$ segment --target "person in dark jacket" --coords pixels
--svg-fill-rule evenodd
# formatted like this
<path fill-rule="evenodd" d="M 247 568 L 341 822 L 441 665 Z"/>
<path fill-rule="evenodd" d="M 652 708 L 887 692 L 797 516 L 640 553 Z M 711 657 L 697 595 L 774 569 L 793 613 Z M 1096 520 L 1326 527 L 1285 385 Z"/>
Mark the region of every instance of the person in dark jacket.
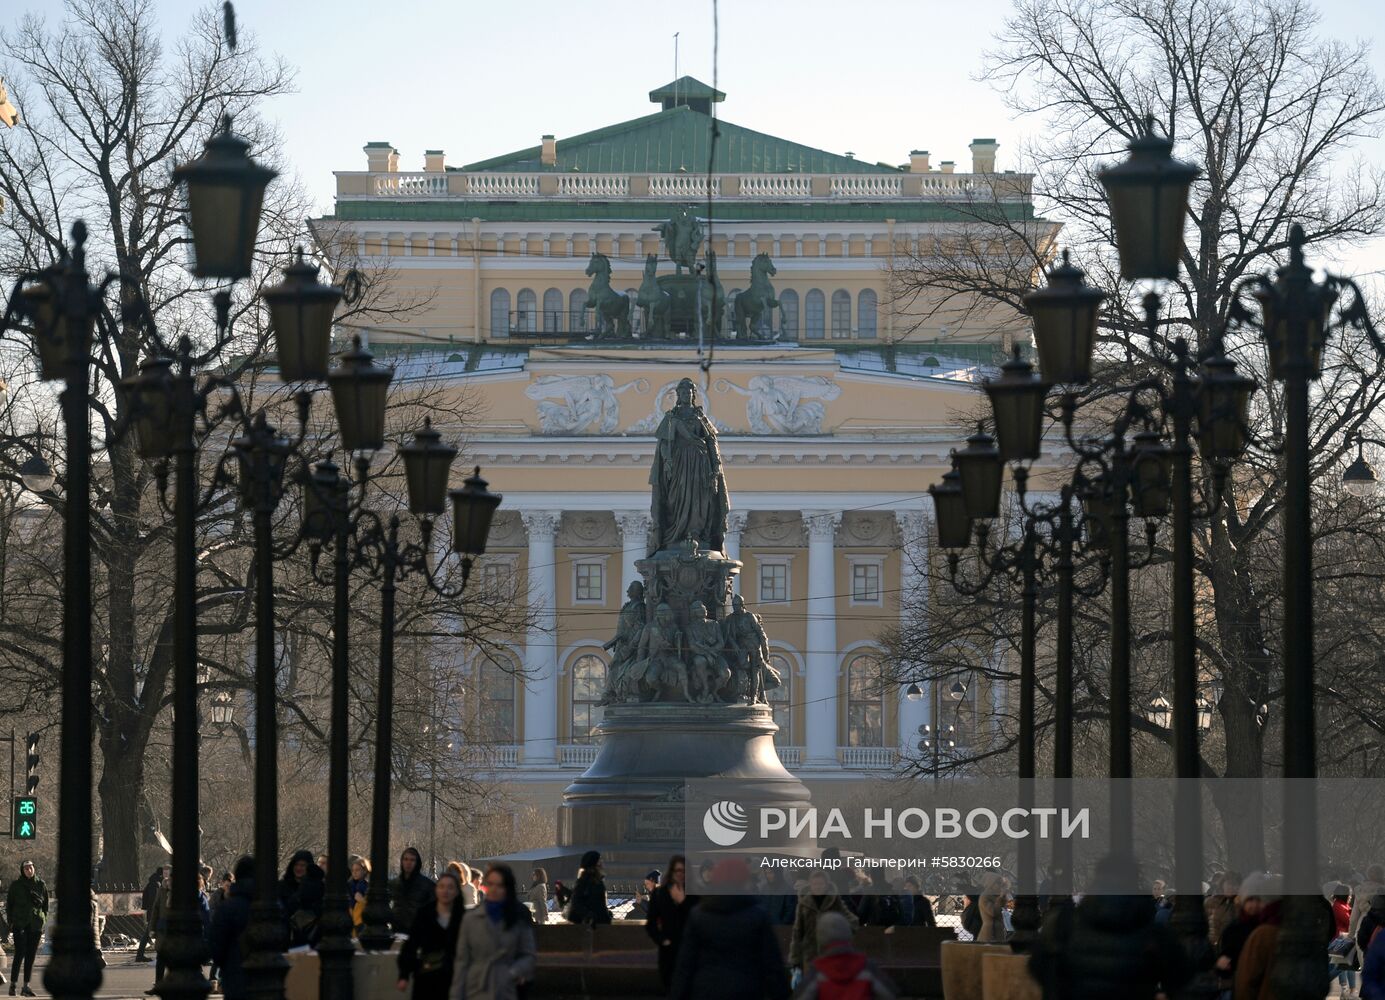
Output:
<path fill-rule="evenodd" d="M 691 911 L 685 928 L 669 996 L 677 1000 L 784 1000 L 790 993 L 783 956 L 768 916 L 751 896 L 742 894 L 749 888 L 750 872 L 744 860 L 729 858 L 718 862 L 710 873 L 709 884 L 726 895 L 708 895 Z"/>
<path fill-rule="evenodd" d="M 1264 908 L 1278 901 L 1280 889 L 1278 879 L 1260 872 L 1253 872 L 1242 881 L 1237 897 L 1237 915 L 1223 930 L 1219 940 L 1215 968 L 1220 988 L 1225 991 L 1233 990 L 1237 963 L 1247 941 L 1260 922 Z"/>
<path fill-rule="evenodd" d="M 134 961 L 139 962 L 153 962 L 145 953 L 155 930 L 151 915 L 155 905 L 159 889 L 166 874 L 166 869 L 161 867 L 155 869 L 144 887 L 142 897 L 142 908 L 145 918 L 142 936 L 138 945 Z"/>
<path fill-rule="evenodd" d="M 34 862 L 26 859 L 20 864 L 20 875 L 10 884 L 7 895 L 6 913 L 14 945 L 9 994 L 14 997 L 22 979 L 22 995 L 28 997 L 36 996 L 29 984 L 32 976 L 33 963 L 49 910 L 49 893 L 43 880 L 37 877 Z"/>
<path fill-rule="evenodd" d="M 816 930 L 819 953 L 793 1000 L 824 1000 L 828 997 L 858 996 L 872 1000 L 895 1000 L 897 995 L 894 985 L 865 954 L 852 946 L 852 928 L 843 915 L 829 911 L 819 919 Z"/>
<path fill-rule="evenodd" d="M 218 886 L 209 896 L 209 908 L 212 920 L 214 920 L 216 911 L 229 897 L 230 889 L 234 882 L 234 878 L 232 872 L 223 872 L 220 878 Z M 218 992 L 218 977 L 219 969 L 216 962 L 212 960 L 208 977 L 213 993 Z M 210 948 L 211 933 L 209 921 L 208 938 L 208 944 Z"/>
<path fill-rule="evenodd" d="M 789 964 L 806 975 L 811 961 L 817 957 L 816 927 L 821 915 L 827 912 L 840 912 L 853 928 L 859 925 L 857 918 L 835 892 L 825 872 L 814 868 L 809 877 L 807 887 L 798 898 L 790 941 Z"/>
<path fill-rule="evenodd" d="M 243 966 L 246 949 L 242 941 L 242 937 L 249 923 L 254 890 L 255 865 L 252 857 L 244 856 L 238 860 L 234 868 L 234 878 L 223 900 L 212 916 L 210 939 L 211 958 L 219 970 L 222 994 L 226 1000 L 245 1000 L 248 994 L 248 985 Z"/>
<path fill-rule="evenodd" d="M 903 880 L 903 892 L 899 895 L 900 923 L 904 926 L 915 926 L 936 927 L 936 920 L 931 900 L 921 892 L 921 883 L 916 876 L 910 875 Z"/>
<path fill-rule="evenodd" d="M 1368 899 L 1368 908 L 1360 920 L 1358 925 L 1355 939 L 1360 953 L 1364 956 L 1370 947 L 1373 938 L 1385 937 L 1385 934 L 1379 935 L 1374 934 L 1376 930 L 1385 926 L 1385 894 L 1377 894 Z"/>
<path fill-rule="evenodd" d="M 686 861 L 684 855 L 673 855 L 659 884 L 650 895 L 645 926 L 647 932 L 656 945 L 660 978 L 665 991 L 669 989 L 688 916 L 700 898 L 686 893 Z"/>
<path fill-rule="evenodd" d="M 1138 868 L 1132 858 L 1115 856 L 1101 859 L 1094 872 L 1094 892 L 1087 894 L 1077 906 L 1052 906 L 1040 930 L 1039 941 L 1029 960 L 1030 972 L 1043 988 L 1045 998 L 1092 997 L 1121 997 L 1125 1000 L 1153 1000 L 1158 994 L 1174 995 L 1193 975 L 1194 969 L 1175 933 L 1167 925 L 1155 923 L 1155 900 L 1149 894 L 1118 895 L 1139 882 Z"/>
<path fill-rule="evenodd" d="M 398 990 L 403 993 L 408 989 L 409 979 L 413 978 L 413 997 L 417 1000 L 447 1000 L 452 980 L 458 934 L 465 909 L 461 896 L 461 883 L 454 872 L 441 873 L 435 885 L 435 904 L 419 910 L 407 939 L 401 948 L 397 961 L 399 971 Z"/>
<path fill-rule="evenodd" d="M 1360 1000 L 1385 1000 L 1385 933 L 1374 934 L 1374 940 L 1368 942 L 1368 946 L 1363 952 L 1359 996 Z M 1377 895 L 1372 898 L 1371 904 L 1373 910 L 1377 899 L 1385 910 L 1385 896 Z M 1369 912 L 1360 920 L 1364 924 L 1369 916 Z"/>
<path fill-rule="evenodd" d="M 400 858 L 400 876 L 390 883 L 391 923 L 396 933 L 407 933 L 412 927 L 419 910 L 426 908 L 434 899 L 434 881 L 423 873 L 421 854 L 415 847 L 405 847 Z"/>
<path fill-rule="evenodd" d="M 318 940 L 325 892 L 325 875 L 314 859 L 311 851 L 299 850 L 292 857 L 279 883 L 279 898 L 283 914 L 288 923 L 289 933 L 289 947 L 314 946 Z"/>
<path fill-rule="evenodd" d="M 769 868 L 762 883 L 758 900 L 776 926 L 792 926 L 797 905 L 797 895 L 788 881 L 778 868 Z"/>
<path fill-rule="evenodd" d="M 610 924 L 614 918 L 609 908 L 599 852 L 592 850 L 586 852 L 581 858 L 579 874 L 568 909 L 565 913 L 566 920 L 574 924 Z"/>

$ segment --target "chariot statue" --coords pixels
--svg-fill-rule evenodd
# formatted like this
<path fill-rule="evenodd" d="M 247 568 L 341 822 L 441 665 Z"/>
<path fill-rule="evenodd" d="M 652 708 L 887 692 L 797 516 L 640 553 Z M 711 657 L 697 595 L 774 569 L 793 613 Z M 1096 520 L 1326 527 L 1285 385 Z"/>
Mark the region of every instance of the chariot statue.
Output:
<path fill-rule="evenodd" d="M 700 221 L 690 206 L 678 206 L 670 218 L 655 228 L 664 239 L 667 255 L 676 265 L 678 274 L 682 274 L 683 269 L 694 270 L 697 255 L 704 238 L 704 232 Z"/>

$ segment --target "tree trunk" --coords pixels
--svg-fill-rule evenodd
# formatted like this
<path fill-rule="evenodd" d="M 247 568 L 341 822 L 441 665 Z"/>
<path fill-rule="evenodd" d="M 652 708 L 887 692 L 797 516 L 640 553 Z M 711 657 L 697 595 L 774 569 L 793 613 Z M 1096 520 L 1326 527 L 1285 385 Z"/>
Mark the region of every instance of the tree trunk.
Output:
<path fill-rule="evenodd" d="M 98 785 L 104 846 L 103 877 L 108 882 L 142 885 L 144 877 L 141 871 L 139 853 L 141 838 L 139 815 L 144 788 L 144 744 L 117 746 L 121 741 L 102 738 L 103 769 Z"/>

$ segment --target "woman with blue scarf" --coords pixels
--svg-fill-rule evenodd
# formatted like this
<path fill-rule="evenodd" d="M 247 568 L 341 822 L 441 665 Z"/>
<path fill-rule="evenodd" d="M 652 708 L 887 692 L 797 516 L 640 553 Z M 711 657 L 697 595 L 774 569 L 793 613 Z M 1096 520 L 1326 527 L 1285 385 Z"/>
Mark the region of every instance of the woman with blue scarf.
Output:
<path fill-rule="evenodd" d="M 496 862 L 489 865 L 483 881 L 484 899 L 481 905 L 466 912 L 458 939 L 450 1000 L 517 1000 L 523 988 L 533 979 L 536 968 L 536 949 L 532 918 L 518 897 L 514 873 L 508 865 Z"/>

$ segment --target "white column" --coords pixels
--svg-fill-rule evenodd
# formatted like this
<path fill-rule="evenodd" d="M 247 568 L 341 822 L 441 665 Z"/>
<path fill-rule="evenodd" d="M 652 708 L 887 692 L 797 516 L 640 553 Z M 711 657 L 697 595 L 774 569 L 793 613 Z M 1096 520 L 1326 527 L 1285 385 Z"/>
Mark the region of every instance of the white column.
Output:
<path fill-rule="evenodd" d="M 622 565 L 622 596 L 619 603 L 624 604 L 624 594 L 628 591 L 631 584 L 638 581 L 642 583 L 642 578 L 635 565 L 636 561 L 645 558 L 647 554 L 648 532 L 651 525 L 650 515 L 645 511 L 620 512 L 615 519 L 622 539 L 623 548 Z"/>
<path fill-rule="evenodd" d="M 533 625 L 528 631 L 525 650 L 526 688 L 524 703 L 524 764 L 534 766 L 551 766 L 556 759 L 558 678 L 556 658 L 556 561 L 554 539 L 561 514 L 553 511 L 529 511 L 520 513 L 528 534 L 528 581 L 530 606 L 535 612 Z"/>
<path fill-rule="evenodd" d="M 842 515 L 838 512 L 803 511 L 809 539 L 808 592 L 805 610 L 808 621 L 806 633 L 807 642 L 805 699 L 806 703 L 806 767 L 838 767 L 838 658 L 835 614 L 836 602 L 834 536 Z"/>
<path fill-rule="evenodd" d="M 730 559 L 740 561 L 741 535 L 746 525 L 748 516 L 746 512 L 733 510 L 728 513 L 727 525 L 723 547 L 724 555 Z M 733 594 L 741 594 L 741 577 L 739 573 L 733 579 Z"/>
<path fill-rule="evenodd" d="M 929 518 L 932 512 L 910 509 L 896 513 L 900 541 L 901 571 L 901 622 L 907 627 L 912 619 L 925 617 L 929 598 L 929 579 L 927 571 L 929 546 Z M 907 756 L 918 756 L 918 727 L 931 722 L 933 687 L 930 683 L 919 681 L 923 696 L 914 702 L 906 698 L 907 684 L 901 685 L 898 732 L 901 752 Z M 926 497 L 924 503 L 931 506 L 932 497 Z"/>

